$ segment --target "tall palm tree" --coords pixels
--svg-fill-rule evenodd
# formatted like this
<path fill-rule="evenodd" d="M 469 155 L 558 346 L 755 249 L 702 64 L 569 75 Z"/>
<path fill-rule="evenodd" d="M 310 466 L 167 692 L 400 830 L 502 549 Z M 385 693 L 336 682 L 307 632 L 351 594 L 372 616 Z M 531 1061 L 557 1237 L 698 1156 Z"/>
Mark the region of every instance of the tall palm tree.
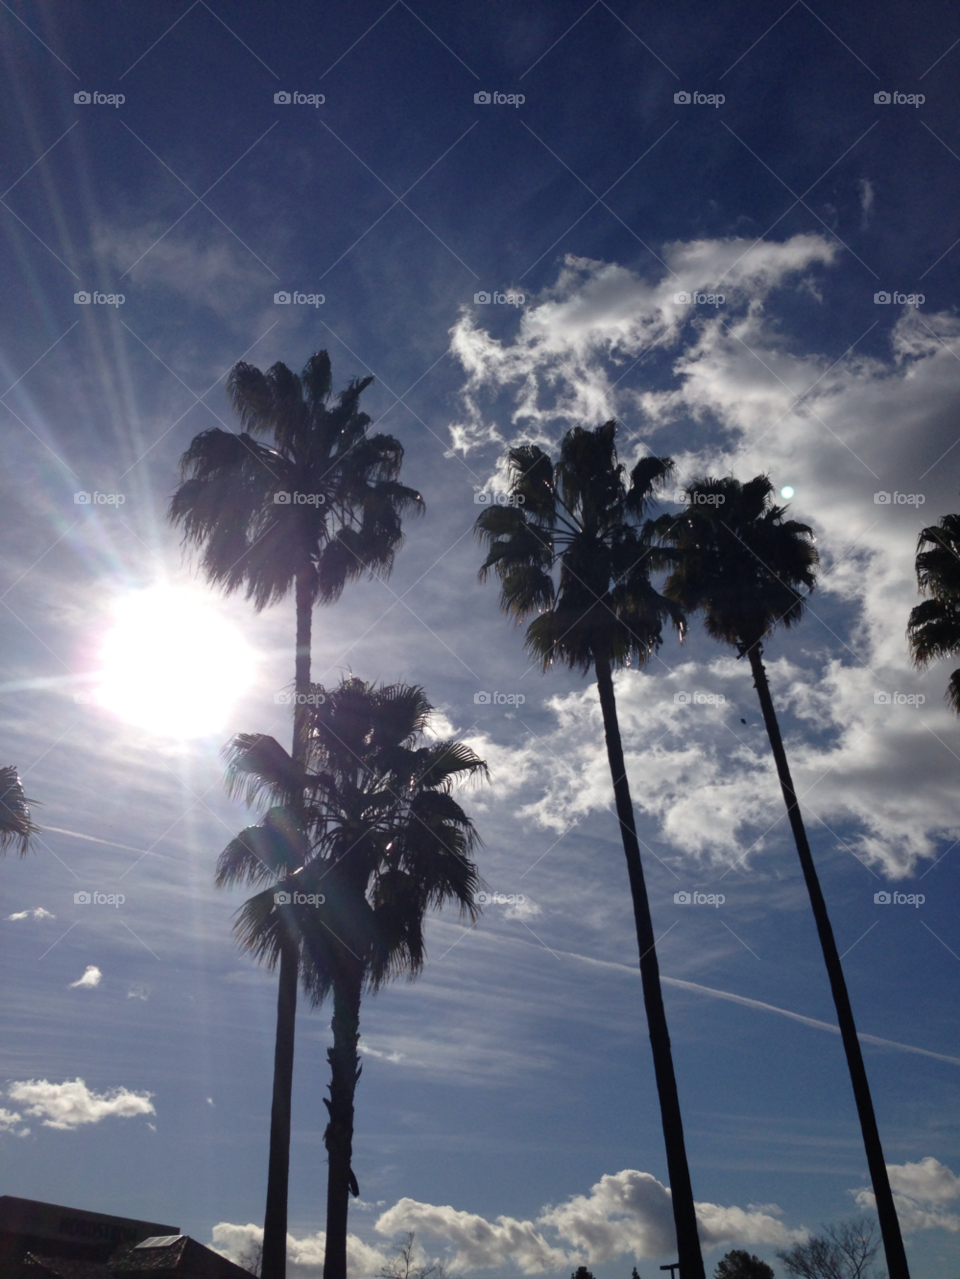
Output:
<path fill-rule="evenodd" d="M 462 743 L 424 738 L 432 707 L 420 686 L 374 686 L 351 676 L 331 691 L 314 684 L 304 770 L 271 737 L 239 735 L 228 748 L 233 787 L 247 784 L 248 800 L 266 796 L 275 801 L 260 825 L 231 843 L 218 863 L 217 883 L 267 884 L 241 908 L 235 929 L 240 943 L 258 958 L 276 964 L 292 921 L 300 944 L 303 982 L 315 1005 L 333 995 L 333 1045 L 328 1051 L 331 1076 L 325 1143 L 329 1160 L 324 1278 L 346 1279 L 348 1196 L 360 1194 L 352 1166 L 355 1087 L 360 1074 L 358 1048 L 361 995 L 401 975 L 414 978 L 425 960 L 424 919 L 427 910 L 453 901 L 472 922 L 476 917 L 475 895 L 480 882 L 471 854 L 479 840 L 471 820 L 450 792 L 455 784 L 486 775 L 487 765 Z M 304 844 L 285 816 L 291 795 L 304 794 Z M 277 904 L 277 884 L 290 901 Z"/>
<path fill-rule="evenodd" d="M 912 657 L 917 667 L 926 668 L 933 660 L 960 655 L 960 515 L 946 515 L 935 525 L 923 529 L 919 535 L 916 568 L 919 590 L 930 597 L 912 609 L 908 624 L 907 635 Z M 951 674 L 945 698 L 955 711 L 960 715 L 960 668 Z"/>
<path fill-rule="evenodd" d="M 703 1279 L 704 1271 L 653 930 L 617 716 L 613 671 L 646 660 L 661 643 L 663 623 L 670 622 L 682 632 L 684 622 L 679 608 L 659 595 L 649 580 L 650 562 L 645 511 L 674 466 L 668 458 L 642 458 L 628 476 L 616 453 L 614 421 L 592 430 L 575 427 L 563 438 L 558 462 L 534 444 L 509 450 L 510 505 L 490 507 L 477 518 L 476 533 L 490 548 L 479 575 L 483 581 L 493 568 L 501 582 L 501 608 L 518 621 L 534 616 L 526 631 L 526 646 L 547 668 L 553 661 L 596 674 L 608 756 L 634 908 L 644 1000 L 658 1089 L 682 1279 Z"/>
<path fill-rule="evenodd" d="M 29 805 L 36 802 L 26 798 L 16 766 L 0 766 L 0 856 L 13 846 L 21 857 L 30 850 L 31 836 L 40 830 L 32 821 Z"/>
<path fill-rule="evenodd" d="M 208 580 L 229 594 L 243 588 L 257 611 L 295 592 L 296 634 L 293 759 L 304 760 L 313 606 L 337 601 L 346 583 L 369 570 L 389 573 L 402 538 L 401 513 L 424 509 L 420 494 L 398 482 L 404 449 L 393 436 L 365 433 L 371 419 L 358 408 L 359 397 L 373 379 L 354 379 L 333 403 L 329 354 L 323 351 L 311 356 L 299 377 L 278 361 L 266 373 L 242 361 L 233 367 L 227 381 L 227 394 L 244 430 L 237 434 L 214 427 L 196 436 L 181 458 L 181 483 L 171 502 L 169 518 L 183 529 L 185 543 L 202 548 L 201 567 Z M 263 1279 L 283 1279 L 285 1268 L 291 1097 L 299 950 L 293 936 L 281 950 L 274 1082 L 263 1253 Z"/>
<path fill-rule="evenodd" d="M 890 1279 L 909 1279 L 907 1263 L 856 1028 L 839 955 L 797 799 L 762 658 L 764 640 L 778 626 L 790 627 L 801 620 L 806 594 L 814 588 L 818 556 L 810 527 L 784 517 L 787 509 L 773 504 L 773 484 L 763 474 L 744 484 L 731 477 L 695 479 L 687 488 L 688 506 L 679 517 L 663 516 L 656 524 L 673 565 L 664 593 L 690 613 L 701 613 L 708 635 L 735 647 L 749 661 L 814 916 L 835 1005 L 858 1112 L 877 1207 Z"/>

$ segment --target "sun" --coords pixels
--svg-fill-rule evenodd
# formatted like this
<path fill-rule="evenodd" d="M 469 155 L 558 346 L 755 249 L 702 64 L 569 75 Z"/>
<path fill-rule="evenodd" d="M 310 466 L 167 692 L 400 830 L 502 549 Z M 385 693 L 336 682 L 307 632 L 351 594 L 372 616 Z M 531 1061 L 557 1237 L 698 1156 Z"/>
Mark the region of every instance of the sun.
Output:
<path fill-rule="evenodd" d="M 222 617 L 203 597 L 186 588 L 156 587 L 124 597 L 116 606 L 113 625 L 103 640 L 99 685 L 91 699 L 126 722 L 159 735 L 186 738 L 208 735 L 224 728 L 236 698 L 248 688 L 254 675 L 254 656 L 236 628 Z"/>

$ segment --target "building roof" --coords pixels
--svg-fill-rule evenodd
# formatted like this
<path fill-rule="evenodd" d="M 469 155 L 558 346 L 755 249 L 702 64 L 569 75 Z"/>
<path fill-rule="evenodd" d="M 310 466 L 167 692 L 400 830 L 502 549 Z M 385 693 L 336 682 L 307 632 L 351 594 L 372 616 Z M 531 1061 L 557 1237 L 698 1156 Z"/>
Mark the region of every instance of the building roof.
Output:
<path fill-rule="evenodd" d="M 189 1279 L 250 1279 L 249 1273 L 212 1250 L 185 1235 L 176 1235 L 161 1239 L 147 1239 L 138 1244 L 120 1247 L 110 1258 L 106 1269 L 111 1276 L 146 1275 L 174 1275 Z"/>

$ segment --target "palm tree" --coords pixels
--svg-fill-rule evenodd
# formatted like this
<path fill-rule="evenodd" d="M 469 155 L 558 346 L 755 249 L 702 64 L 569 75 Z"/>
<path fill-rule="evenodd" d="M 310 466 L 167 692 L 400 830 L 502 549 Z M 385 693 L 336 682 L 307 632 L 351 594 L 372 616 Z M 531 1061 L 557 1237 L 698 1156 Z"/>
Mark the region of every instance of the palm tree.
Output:
<path fill-rule="evenodd" d="M 907 635 L 914 663 L 923 670 L 934 660 L 960 655 L 960 515 L 946 515 L 935 525 L 923 529 L 919 535 L 916 568 L 919 591 L 931 597 L 913 608 L 908 622 Z M 955 711 L 960 715 L 960 669 L 951 674 L 945 698 Z"/>
<path fill-rule="evenodd" d="M 614 421 L 592 430 L 575 427 L 564 436 L 557 464 L 539 446 L 527 445 L 509 450 L 510 505 L 490 507 L 479 515 L 475 530 L 490 549 L 479 574 L 482 581 L 493 568 L 501 581 L 501 608 L 518 621 L 534 615 L 526 631 L 526 646 L 546 667 L 557 660 L 585 673 L 592 667 L 596 674 L 616 806 L 627 865 L 636 925 L 643 993 L 660 1103 L 682 1279 L 703 1279 L 704 1271 L 653 930 L 617 716 L 613 671 L 644 662 L 660 645 L 664 621 L 683 631 L 681 610 L 658 594 L 649 580 L 649 545 L 644 515 L 656 491 L 673 469 L 669 458 L 641 458 L 628 477 L 616 453 Z"/>
<path fill-rule="evenodd" d="M 814 588 L 818 556 L 810 527 L 785 518 L 786 509 L 772 503 L 774 489 L 768 477 L 763 474 L 744 484 L 731 477 L 695 479 L 687 488 L 688 507 L 679 517 L 663 516 L 656 524 L 673 566 L 664 593 L 690 613 L 701 613 L 708 635 L 736 647 L 740 656 L 748 658 L 757 690 L 828 973 L 860 1121 L 886 1255 L 890 1279 L 909 1279 L 906 1257 L 889 1182 L 866 1073 L 841 963 L 793 784 L 762 657 L 764 640 L 779 625 L 790 627 L 801 620 L 807 593 Z"/>
<path fill-rule="evenodd" d="M 196 436 L 181 458 L 181 483 L 171 502 L 169 518 L 183 529 L 185 543 L 202 548 L 201 567 L 208 580 L 229 594 L 242 588 L 258 612 L 295 591 L 296 633 L 293 760 L 302 761 L 305 747 L 313 606 L 337 601 L 346 583 L 369 570 L 389 573 L 402 538 L 401 515 L 405 510 L 423 511 L 421 495 L 397 482 L 404 450 L 394 436 L 365 434 L 371 418 L 358 410 L 358 400 L 373 378 L 354 379 L 331 405 L 331 363 L 325 350 L 311 356 L 299 377 L 278 361 L 265 373 L 241 361 L 230 372 L 226 392 L 244 430 L 237 434 L 214 427 Z M 283 1279 L 285 1268 L 291 1097 L 299 950 L 293 936 L 281 949 L 275 1065 L 263 1252 L 263 1279 Z"/>
<path fill-rule="evenodd" d="M 21 857 L 30 850 L 30 838 L 40 830 L 32 821 L 29 805 L 36 802 L 26 798 L 16 766 L 0 766 L 0 856 L 12 845 Z"/>
<path fill-rule="evenodd" d="M 272 966 L 278 961 L 292 921 L 299 942 L 303 983 L 316 1006 L 333 993 L 329 1122 L 324 1136 L 329 1160 L 324 1279 L 346 1279 L 348 1196 L 360 1194 L 352 1166 L 355 1087 L 360 1074 L 358 1050 L 361 996 L 404 974 L 411 979 L 421 971 L 425 957 L 424 922 L 425 912 L 452 900 L 472 922 L 478 914 L 474 901 L 480 882 L 471 854 L 479 840 L 471 820 L 450 792 L 455 783 L 487 775 L 487 765 L 461 742 L 424 739 L 432 707 L 421 687 L 401 685 L 375 687 L 351 676 L 331 691 L 314 684 L 304 771 L 271 737 L 240 734 L 228 748 L 233 789 L 246 782 L 250 802 L 266 795 L 275 802 L 260 824 L 231 843 L 218 862 L 217 884 L 267 884 L 240 910 L 236 930 L 241 946 Z M 304 794 L 305 846 L 286 815 L 291 795 Z"/>

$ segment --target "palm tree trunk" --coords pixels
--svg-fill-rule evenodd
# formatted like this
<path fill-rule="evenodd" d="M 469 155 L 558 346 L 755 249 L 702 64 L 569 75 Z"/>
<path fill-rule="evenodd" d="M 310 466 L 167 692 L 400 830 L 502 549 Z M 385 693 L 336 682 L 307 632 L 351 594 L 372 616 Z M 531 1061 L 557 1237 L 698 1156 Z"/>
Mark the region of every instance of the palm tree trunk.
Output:
<path fill-rule="evenodd" d="M 310 578 L 307 573 L 299 573 L 296 578 L 296 641 L 295 664 L 295 691 L 293 758 L 295 763 L 302 763 L 305 757 L 309 716 L 306 698 L 310 689 L 311 639 L 313 601 Z"/>
<path fill-rule="evenodd" d="M 834 1000 L 860 1122 L 890 1279 L 909 1279 L 909 1271 L 896 1210 L 890 1186 L 867 1077 L 841 963 L 799 808 L 762 659 L 762 648 L 758 642 L 742 648 L 748 656 L 805 880 Z"/>
<path fill-rule="evenodd" d="M 281 949 L 273 1090 L 268 1171 L 268 1183 L 262 1254 L 262 1279 L 284 1279 L 286 1258 L 287 1212 L 295 1024 L 299 966 L 299 948 L 295 943 L 289 942 Z"/>
<path fill-rule="evenodd" d="M 331 1069 L 330 1100 L 324 1100 L 330 1115 L 324 1138 L 328 1154 L 328 1184 L 325 1253 L 323 1279 L 347 1279 L 347 1225 L 350 1194 L 358 1195 L 359 1191 L 351 1165 L 354 1122 L 354 1093 L 361 1069 L 358 1054 L 361 975 L 351 967 L 336 978 L 334 985 L 334 1006 L 332 1024 L 334 1043 L 327 1053 Z"/>
<path fill-rule="evenodd" d="M 621 740 L 610 664 L 606 658 L 595 657 L 595 667 L 616 806 L 627 863 L 636 925 L 643 993 L 659 1098 L 679 1256 L 680 1279 L 704 1279 L 705 1275 L 699 1240 L 695 1207 L 686 1154 L 681 1114 L 667 1023 L 663 1004 L 655 942 Z"/>

